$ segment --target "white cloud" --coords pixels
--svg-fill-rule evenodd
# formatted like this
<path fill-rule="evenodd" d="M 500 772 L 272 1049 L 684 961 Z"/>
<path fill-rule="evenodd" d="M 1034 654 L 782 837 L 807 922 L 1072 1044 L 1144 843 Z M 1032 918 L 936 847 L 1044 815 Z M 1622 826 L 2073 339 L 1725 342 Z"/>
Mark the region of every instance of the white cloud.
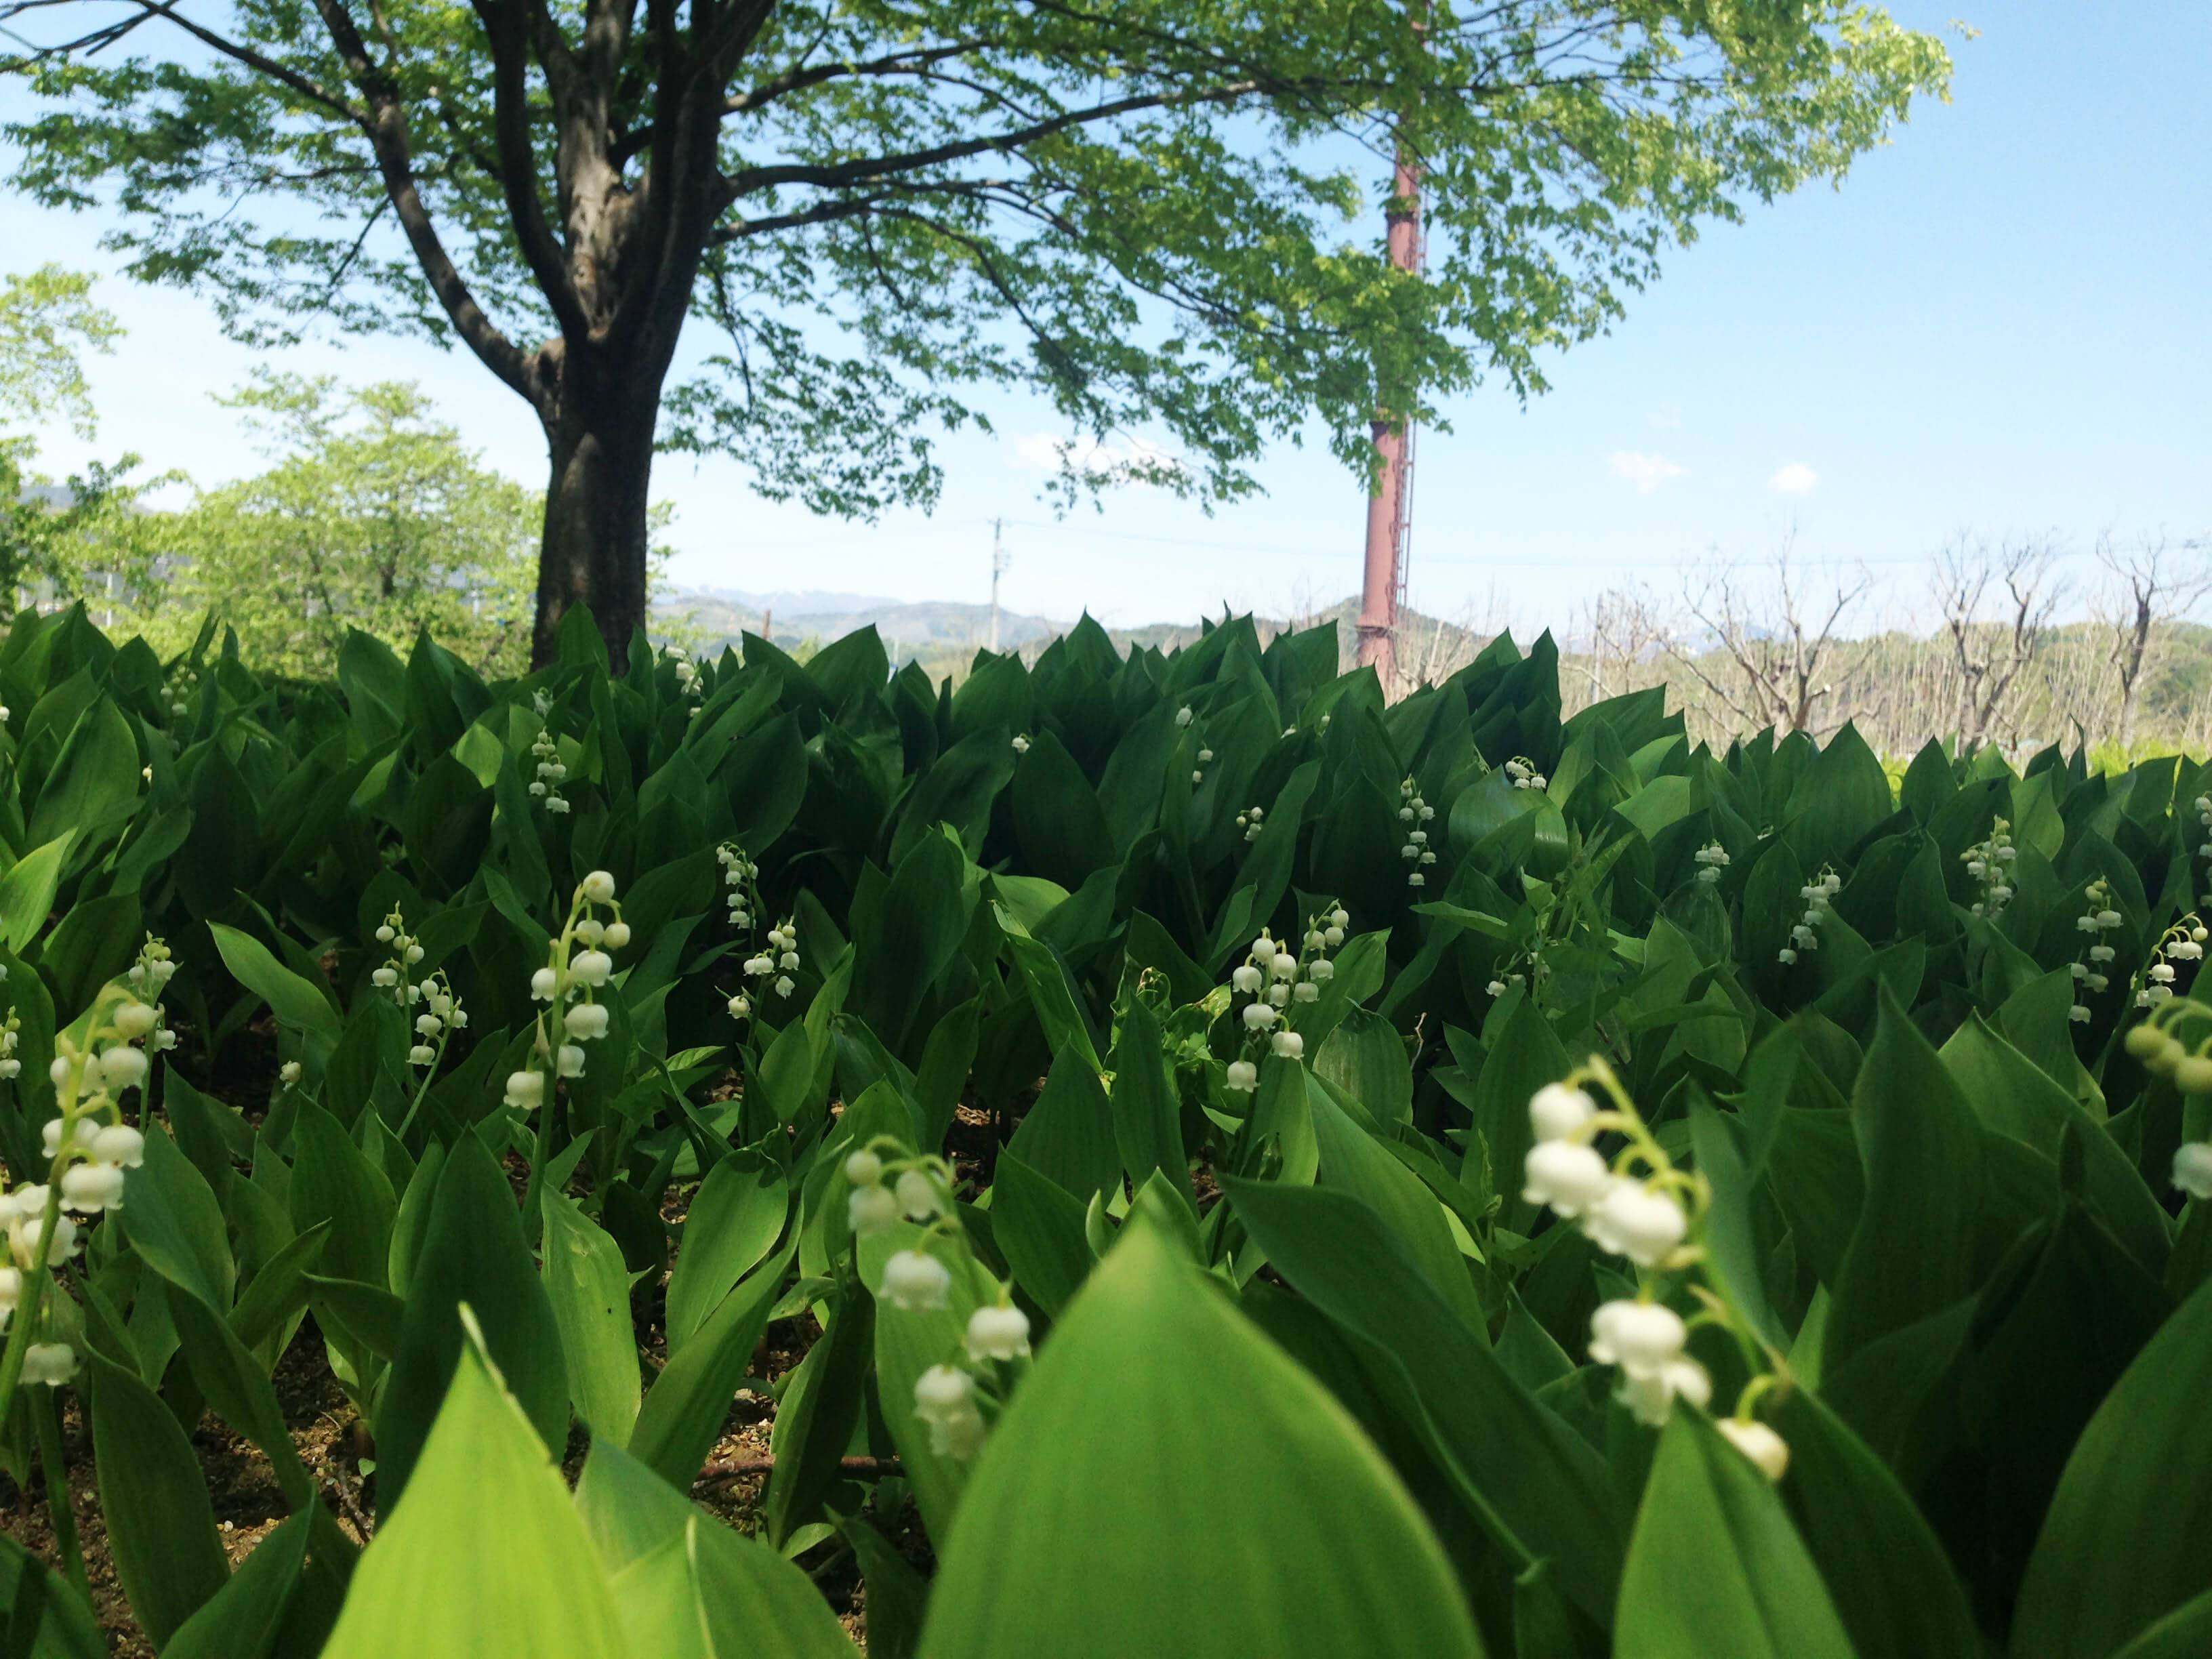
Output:
<path fill-rule="evenodd" d="M 1809 465 L 1798 462 L 1792 462 L 1782 467 L 1771 477 L 1768 482 L 1769 488 L 1778 493 L 1801 495 L 1811 492 L 1819 483 L 1819 475 Z"/>
<path fill-rule="evenodd" d="M 1652 495 L 1665 481 L 1685 475 L 1685 468 L 1662 456 L 1636 452 L 1619 451 L 1609 456 L 1609 466 L 1615 475 L 1632 483 L 1639 495 Z"/>

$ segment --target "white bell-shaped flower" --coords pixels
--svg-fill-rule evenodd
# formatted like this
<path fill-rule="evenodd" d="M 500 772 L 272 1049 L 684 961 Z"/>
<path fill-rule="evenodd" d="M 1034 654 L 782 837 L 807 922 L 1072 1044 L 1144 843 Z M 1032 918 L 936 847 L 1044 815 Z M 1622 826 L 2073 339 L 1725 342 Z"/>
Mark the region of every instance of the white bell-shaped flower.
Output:
<path fill-rule="evenodd" d="M 159 1022 L 158 1012 L 149 1005 L 133 1000 L 119 1005 L 113 1012 L 112 1020 L 118 1033 L 126 1038 L 140 1038 L 150 1032 Z"/>
<path fill-rule="evenodd" d="M 1265 1003 L 1255 1003 L 1244 1008 L 1242 1017 L 1243 1024 L 1254 1031 L 1263 1030 L 1273 1025 L 1278 1018 L 1277 1010 Z"/>
<path fill-rule="evenodd" d="M 884 1172 L 881 1157 L 872 1151 L 863 1148 L 851 1152 L 844 1161 L 842 1168 L 846 1179 L 854 1188 L 872 1187 L 879 1183 Z"/>
<path fill-rule="evenodd" d="M 586 1042 L 604 1038 L 609 1028 L 609 1015 L 606 1005 L 599 1003 L 577 1003 L 568 1007 L 563 1017 L 563 1024 L 569 1036 L 580 1042 Z"/>
<path fill-rule="evenodd" d="M 899 1221 L 899 1206 L 894 1192 L 885 1186 L 876 1184 L 854 1188 L 848 1199 L 848 1221 L 855 1237 L 866 1237 L 885 1232 Z"/>
<path fill-rule="evenodd" d="M 126 1044 L 117 1044 L 103 1050 L 97 1058 L 100 1074 L 109 1092 L 118 1095 L 143 1083 L 148 1072 L 149 1060 L 143 1051 Z"/>
<path fill-rule="evenodd" d="M 1535 1134 L 1540 1140 L 1559 1140 L 1571 1139 L 1580 1133 L 1596 1116 L 1599 1110 L 1595 1101 L 1582 1089 L 1557 1082 L 1540 1088 L 1529 1099 L 1529 1115 Z"/>
<path fill-rule="evenodd" d="M 25 1348 L 21 1379 L 23 1385 L 61 1386 L 71 1381 L 78 1370 L 79 1358 L 75 1349 L 68 1343 L 31 1343 Z"/>
<path fill-rule="evenodd" d="M 555 997 L 558 985 L 557 975 L 550 966 L 539 968 L 533 973 L 531 981 L 531 994 L 534 1000 L 551 1001 Z"/>
<path fill-rule="evenodd" d="M 894 1190 L 902 1213 L 909 1219 L 918 1222 L 929 1221 L 940 1212 L 941 1199 L 935 1183 L 919 1169 L 910 1169 L 900 1174 L 896 1182 Z"/>
<path fill-rule="evenodd" d="M 121 1207 L 125 1178 L 123 1169 L 97 1163 L 74 1164 L 64 1171 L 60 1181 L 64 1204 L 73 1211 L 88 1215 Z"/>
<path fill-rule="evenodd" d="M 580 952 L 570 963 L 571 975 L 584 985 L 597 988 L 605 983 L 613 968 L 612 958 L 604 951 L 594 949 Z"/>
<path fill-rule="evenodd" d="M 1230 1062 L 1226 1068 L 1225 1087 L 1231 1091 L 1249 1091 L 1256 1087 L 1257 1068 L 1252 1062 L 1240 1060 Z"/>
<path fill-rule="evenodd" d="M 1561 1141 L 1539 1141 L 1525 1156 L 1523 1198 L 1526 1201 L 1550 1206 L 1563 1217 L 1576 1218 L 1605 1193 L 1613 1180 L 1605 1159 L 1591 1146 Z"/>
<path fill-rule="evenodd" d="M 1277 1055 L 1294 1059 L 1301 1059 L 1304 1052 L 1304 1040 L 1301 1035 L 1295 1031 L 1285 1030 L 1275 1032 L 1271 1042 L 1272 1052 Z"/>
<path fill-rule="evenodd" d="M 1625 1256 L 1642 1267 L 1656 1267 L 1680 1246 L 1687 1231 L 1687 1219 L 1679 1202 L 1668 1193 L 1655 1190 L 1626 1180 L 1613 1186 L 1592 1205 L 1584 1223 L 1586 1232 L 1602 1249 Z"/>
<path fill-rule="evenodd" d="M 1661 1304 L 1617 1298 L 1601 1304 L 1592 1316 L 1589 1357 L 1601 1364 L 1616 1365 L 1632 1376 L 1646 1376 L 1656 1372 L 1681 1356 L 1687 1337 L 1687 1327 L 1680 1316 Z"/>
<path fill-rule="evenodd" d="M 1263 975 L 1259 968 L 1249 963 L 1237 967 L 1232 973 L 1232 986 L 1237 992 L 1247 994 L 1256 994 L 1263 985 Z"/>
<path fill-rule="evenodd" d="M 885 1262 L 882 1284 L 878 1293 L 881 1300 L 906 1311 L 939 1311 L 948 1305 L 951 1280 L 950 1272 L 939 1260 L 921 1251 L 908 1249 L 894 1253 Z"/>
<path fill-rule="evenodd" d="M 1030 1355 L 1030 1322 L 1019 1308 L 1010 1305 L 987 1305 L 977 1308 L 968 1321 L 963 1341 L 970 1359 L 978 1364 L 992 1361 L 1004 1362 Z"/>
<path fill-rule="evenodd" d="M 1662 1426 L 1671 1415 L 1674 1401 L 1680 1397 L 1700 1409 L 1709 1403 L 1711 1394 L 1711 1379 L 1699 1362 L 1684 1356 L 1645 1376 L 1625 1374 L 1615 1396 L 1638 1421 L 1649 1426 Z"/>
<path fill-rule="evenodd" d="M 543 1103 L 545 1080 L 543 1073 L 537 1071 L 516 1071 L 509 1074 L 507 1079 L 504 1099 L 507 1106 L 525 1110 L 535 1109 Z"/>
<path fill-rule="evenodd" d="M 932 1449 L 938 1455 L 963 1459 L 973 1456 L 981 1447 L 985 1425 L 975 1401 L 974 1379 L 956 1367 L 940 1364 L 926 1370 L 915 1384 L 915 1415 L 931 1428 Z"/>
<path fill-rule="evenodd" d="M 100 1127 L 80 1125 L 77 1139 L 88 1146 L 92 1156 L 100 1163 L 121 1168 L 138 1168 L 143 1164 L 144 1138 L 141 1131 L 126 1125 L 118 1124 Z M 93 1129 L 88 1139 L 86 1129 Z"/>

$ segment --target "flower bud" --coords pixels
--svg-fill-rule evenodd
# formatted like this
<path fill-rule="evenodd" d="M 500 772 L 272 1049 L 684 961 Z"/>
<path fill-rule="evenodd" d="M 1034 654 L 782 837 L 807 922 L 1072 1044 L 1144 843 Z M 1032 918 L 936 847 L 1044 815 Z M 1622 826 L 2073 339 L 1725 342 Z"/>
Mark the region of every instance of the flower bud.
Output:
<path fill-rule="evenodd" d="M 146 1003 L 132 1000 L 119 1005 L 112 1014 L 113 1023 L 118 1032 L 126 1039 L 144 1037 L 158 1024 L 159 1017 L 155 1008 Z"/>
<path fill-rule="evenodd" d="M 849 1154 L 843 1164 L 843 1172 L 848 1182 L 855 1188 L 871 1187 L 879 1183 L 884 1170 L 881 1158 L 872 1151 L 861 1149 Z"/>
<path fill-rule="evenodd" d="M 603 870 L 594 870 L 586 874 L 580 884 L 580 890 L 586 900 L 595 903 L 609 903 L 615 898 L 617 884 L 611 873 Z"/>
<path fill-rule="evenodd" d="M 71 1070 L 71 1061 L 65 1056 L 58 1055 L 51 1062 L 49 1071 L 50 1079 L 57 1089 L 65 1087 L 69 1082 Z"/>
<path fill-rule="evenodd" d="M 2199 1201 L 2212 1200 L 2212 1142 L 2197 1141 L 2182 1144 L 2174 1155 L 2172 1175 L 2172 1184 L 2192 1199 Z"/>
<path fill-rule="evenodd" d="M 2178 1090 L 2185 1094 L 2212 1094 L 2212 1057 L 2191 1054 L 2179 1060 L 2173 1068 L 2172 1079 Z"/>
<path fill-rule="evenodd" d="M 289 1087 L 298 1084 L 301 1075 L 301 1063 L 296 1060 L 285 1061 L 279 1068 L 279 1082 L 281 1085 Z"/>
<path fill-rule="evenodd" d="M 631 942 L 631 930 L 626 922 L 617 920 L 606 925 L 603 942 L 609 950 L 619 950 L 624 948 Z"/>
<path fill-rule="evenodd" d="M 1789 1459 L 1789 1446 L 1773 1428 L 1759 1421 L 1733 1419 L 1722 1419 L 1715 1425 L 1771 1482 L 1779 1482 L 1786 1473 Z"/>

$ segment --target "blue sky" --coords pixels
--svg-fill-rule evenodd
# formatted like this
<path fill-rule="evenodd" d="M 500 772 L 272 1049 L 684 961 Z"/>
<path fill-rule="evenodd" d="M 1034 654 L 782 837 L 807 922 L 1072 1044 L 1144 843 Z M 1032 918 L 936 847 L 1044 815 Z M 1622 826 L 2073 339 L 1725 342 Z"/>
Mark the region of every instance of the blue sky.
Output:
<path fill-rule="evenodd" d="M 1613 332 L 1549 364 L 1553 391 L 1523 409 L 1504 390 L 1481 389 L 1449 409 L 1454 430 L 1420 441 L 1410 587 L 1423 610 L 1569 629 L 1575 608 L 1606 587 L 1641 583 L 1665 598 L 1720 561 L 1759 562 L 1790 532 L 1808 560 L 1866 562 L 1879 580 L 1864 623 L 1916 619 L 1932 553 L 1951 533 L 2054 532 L 2083 552 L 2099 532 L 2212 534 L 2212 346 L 2203 312 L 2212 282 L 2212 106 L 2202 94 L 2212 54 L 2178 9 L 2014 0 L 1967 14 L 1978 39 L 1950 38 L 1956 69 L 1952 103 L 1922 105 L 1890 147 L 1863 159 L 1839 191 L 1815 186 L 1680 250 Z M 1268 495 L 1209 517 L 1162 496 L 1132 490 L 1057 524 L 1039 495 L 1054 429 L 1046 410 L 1009 400 L 996 409 L 1000 435 L 949 441 L 945 495 L 934 517 L 900 514 L 871 529 L 758 501 L 734 465 L 663 458 L 656 492 L 676 507 L 677 580 L 705 586 L 842 588 L 920 599 L 982 599 L 994 514 L 1005 516 L 1014 562 L 1002 592 L 1012 609 L 1128 623 L 1338 598 L 1357 586 L 1364 505 L 1358 484 L 1314 441 L 1272 452 L 1257 470 Z M 211 395 L 242 381 L 256 357 L 223 338 L 203 301 L 113 279 L 100 292 L 132 331 L 125 356 L 94 366 L 104 454 L 126 447 L 210 483 L 253 468 L 258 457 Z M 303 348 L 294 368 L 420 380 L 498 466 L 534 483 L 544 465 L 538 433 L 523 407 L 466 357 L 386 340 Z M 47 259 L 105 270 L 94 220 L 47 214 L 0 196 L 0 265 L 15 270 Z M 1905 21 L 1942 30 L 1948 11 L 1905 4 Z M 48 453 L 65 463 L 85 451 L 61 440 Z"/>

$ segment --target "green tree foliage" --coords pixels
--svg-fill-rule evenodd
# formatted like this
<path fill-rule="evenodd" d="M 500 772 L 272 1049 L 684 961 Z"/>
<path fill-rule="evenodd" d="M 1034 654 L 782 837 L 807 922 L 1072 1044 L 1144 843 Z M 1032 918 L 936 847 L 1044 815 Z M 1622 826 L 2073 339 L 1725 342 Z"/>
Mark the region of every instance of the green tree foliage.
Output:
<path fill-rule="evenodd" d="M 114 464 L 95 461 L 63 483 L 39 469 L 38 429 L 60 424 L 89 440 L 97 427 L 82 362 L 86 351 L 110 351 L 123 332 L 113 315 L 92 300 L 92 277 L 51 264 L 0 281 L 0 596 L 12 609 L 29 590 L 42 584 L 58 597 L 74 597 L 101 584 L 90 579 L 126 582 L 150 568 L 152 551 L 134 520 L 145 484 L 129 478 L 137 459 L 127 456 Z"/>
<path fill-rule="evenodd" d="M 347 392 L 329 379 L 268 375 L 225 402 L 258 425 L 270 442 L 273 465 L 258 475 L 207 493 L 166 534 L 174 566 L 168 580 L 149 594 L 149 635 L 171 649 L 182 647 L 209 611 L 233 628 L 252 657 L 283 673 L 328 673 L 349 631 L 356 629 L 404 647 L 425 627 L 482 672 L 516 672 L 527 659 L 527 622 L 542 499 L 534 492 L 487 468 L 454 428 L 434 419 L 419 389 L 388 381 Z"/>
<path fill-rule="evenodd" d="M 1072 430 L 1060 484 L 1070 492 L 1135 477 L 1207 500 L 1249 491 L 1253 458 L 1317 416 L 1340 456 L 1363 467 L 1375 408 L 1431 419 L 1437 402 L 1492 374 L 1521 395 L 1542 386 L 1542 355 L 1601 331 L 1698 225 L 1844 168 L 1948 76 L 1940 45 L 1851 0 L 1692 6 L 1655 0 L 1516 0 L 1413 7 L 1365 0 L 939 5 L 917 0 L 702 0 L 691 5 L 241 0 L 211 16 L 170 6 L 1 4 L 33 106 L 6 131 L 24 154 L 18 183 L 48 205 L 116 208 L 110 240 L 138 276 L 198 289 L 247 337 L 283 337 L 318 324 L 456 337 L 538 416 L 552 461 L 535 650 L 547 660 L 562 611 L 588 600 L 618 660 L 646 607 L 648 477 L 655 443 L 738 457 L 765 493 L 843 514 L 933 501 L 941 478 L 934 433 L 984 420 L 979 389 L 1018 389 L 1049 399 Z M 1399 145 L 1425 173 L 1426 277 L 1390 269 L 1374 232 Z M 720 341 L 677 357 L 679 333 L 701 312 Z"/>

